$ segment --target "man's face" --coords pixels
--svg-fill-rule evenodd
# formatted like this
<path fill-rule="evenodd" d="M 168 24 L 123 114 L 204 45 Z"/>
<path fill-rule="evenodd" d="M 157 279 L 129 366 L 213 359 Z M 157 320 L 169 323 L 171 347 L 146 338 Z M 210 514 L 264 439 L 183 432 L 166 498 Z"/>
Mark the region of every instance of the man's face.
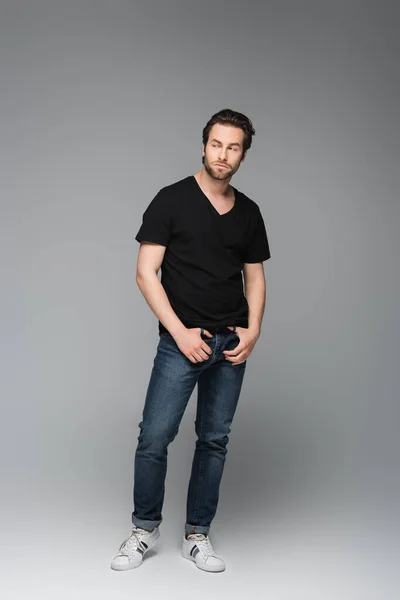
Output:
<path fill-rule="evenodd" d="M 228 125 L 216 124 L 210 129 L 208 140 L 206 146 L 203 145 L 204 167 L 208 174 L 213 178 L 219 180 L 229 179 L 239 168 L 240 164 L 245 157 L 243 154 L 244 133 L 242 129 Z"/>

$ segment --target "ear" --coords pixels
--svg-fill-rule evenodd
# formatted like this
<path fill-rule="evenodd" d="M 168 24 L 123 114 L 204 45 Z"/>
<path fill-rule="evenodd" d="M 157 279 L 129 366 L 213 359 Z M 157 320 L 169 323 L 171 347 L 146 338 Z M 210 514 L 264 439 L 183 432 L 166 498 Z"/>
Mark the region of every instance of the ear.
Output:
<path fill-rule="evenodd" d="M 241 160 L 241 162 L 245 162 L 244 161 L 247 155 L 247 151 L 245 151 Z"/>
<path fill-rule="evenodd" d="M 203 158 L 205 154 L 205 146 L 206 145 L 202 144 L 202 154 Z"/>

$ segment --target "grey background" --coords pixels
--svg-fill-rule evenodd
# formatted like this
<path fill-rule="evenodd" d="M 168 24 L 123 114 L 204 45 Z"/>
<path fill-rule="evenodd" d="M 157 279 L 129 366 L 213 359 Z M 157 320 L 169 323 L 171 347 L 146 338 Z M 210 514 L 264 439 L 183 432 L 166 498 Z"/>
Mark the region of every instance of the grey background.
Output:
<path fill-rule="evenodd" d="M 178 1 L 15 1 L 0 4 L 1 208 L 1 337 L 2 587 L 6 600 L 29 594 L 62 598 L 117 598 L 127 594 L 185 598 L 260 594 L 271 599 L 314 598 L 395 598 L 398 558 L 399 358 L 399 120 L 399 13 L 396 2 Z M 219 507 L 212 529 L 212 541 L 229 566 L 223 575 L 204 574 L 179 556 L 185 514 L 186 491 L 194 445 L 194 393 L 175 442 L 171 445 L 161 544 L 136 572 L 114 573 L 108 564 L 130 529 L 134 453 L 143 403 L 158 338 L 156 320 L 136 285 L 137 233 L 144 210 L 159 188 L 201 169 L 201 131 L 211 114 L 226 106 L 247 113 L 257 129 L 252 148 L 232 183 L 261 205 L 273 255 L 265 265 L 268 298 L 261 337 L 250 358 L 237 414 L 233 423 Z"/>

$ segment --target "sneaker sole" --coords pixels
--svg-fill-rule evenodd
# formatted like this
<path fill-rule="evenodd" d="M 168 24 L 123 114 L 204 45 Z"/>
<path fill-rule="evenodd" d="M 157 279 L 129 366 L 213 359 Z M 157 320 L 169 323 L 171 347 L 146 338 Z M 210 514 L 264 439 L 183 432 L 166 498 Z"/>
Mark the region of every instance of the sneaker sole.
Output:
<path fill-rule="evenodd" d="M 138 567 L 142 564 L 143 560 L 143 559 L 146 554 L 157 542 L 160 536 L 160 533 L 158 533 L 157 537 L 149 544 L 147 548 L 144 552 L 142 556 L 142 560 L 140 562 L 136 563 L 129 563 L 129 562 L 125 565 L 119 565 L 121 566 L 115 565 L 114 567 L 112 563 L 111 563 L 110 567 L 112 570 L 119 571 L 124 571 L 133 569 Z"/>
<path fill-rule="evenodd" d="M 196 560 L 192 556 L 184 554 L 185 553 L 181 552 L 182 557 L 195 563 L 197 568 L 207 572 L 220 572 L 224 571 L 226 567 L 220 568 L 221 567 L 207 568 L 203 567 L 196 563 Z"/>

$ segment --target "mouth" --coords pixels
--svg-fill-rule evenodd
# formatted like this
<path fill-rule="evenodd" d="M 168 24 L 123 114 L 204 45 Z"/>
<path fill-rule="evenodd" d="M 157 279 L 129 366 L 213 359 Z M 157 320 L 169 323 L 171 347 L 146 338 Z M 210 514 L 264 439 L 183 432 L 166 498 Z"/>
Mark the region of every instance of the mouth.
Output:
<path fill-rule="evenodd" d="M 228 166 L 223 164 L 217 163 L 216 166 L 224 168 L 228 168 Z"/>

